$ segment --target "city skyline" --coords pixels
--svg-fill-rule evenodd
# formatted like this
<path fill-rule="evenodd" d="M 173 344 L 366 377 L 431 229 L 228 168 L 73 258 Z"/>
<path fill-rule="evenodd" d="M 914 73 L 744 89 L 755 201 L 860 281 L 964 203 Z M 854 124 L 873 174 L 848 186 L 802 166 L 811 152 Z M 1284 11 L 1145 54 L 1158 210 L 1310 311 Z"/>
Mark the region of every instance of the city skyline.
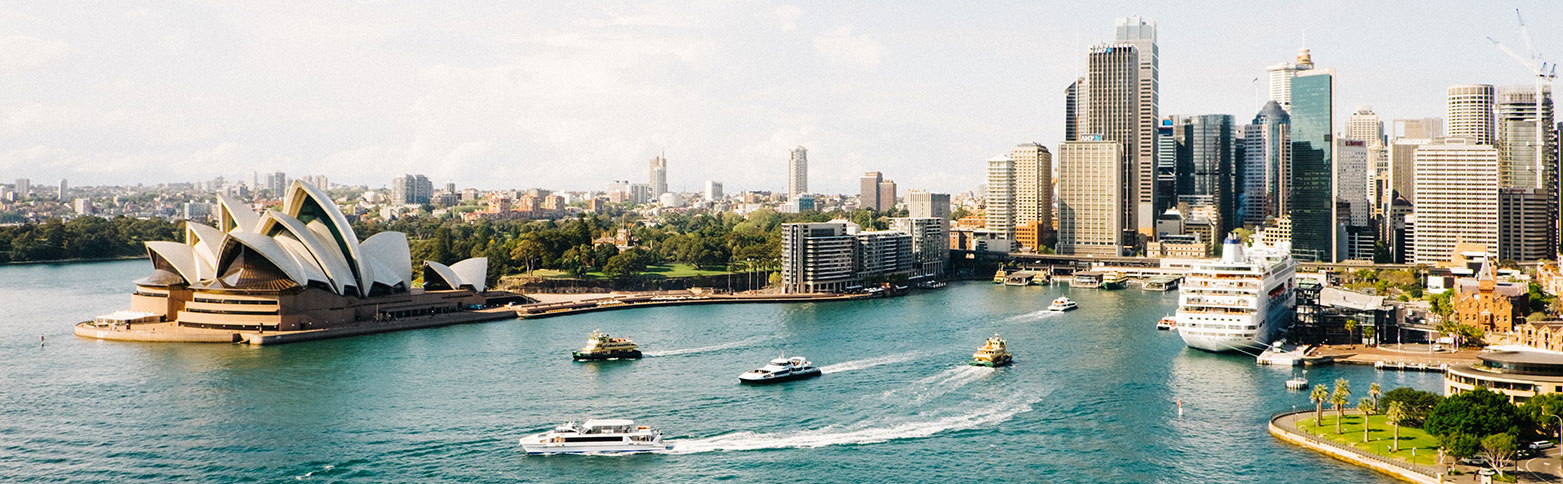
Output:
<path fill-rule="evenodd" d="M 571 6 L 540 12 L 482 12 L 471 8 L 440 12 L 460 33 L 440 22 L 414 22 L 428 11 L 358 6 L 338 15 L 295 15 L 260 7 L 191 7 L 178 11 L 4 7 L 0 21 L 12 33 L 0 39 L 0 65 L 12 72 L 0 97 L 0 178 L 71 179 L 75 185 L 169 182 L 169 166 L 201 179 L 260 171 L 323 173 L 344 183 L 380 186 L 389 175 L 405 172 L 482 188 L 523 187 L 593 190 L 641 171 L 645 160 L 667 150 L 669 190 L 696 193 L 708 179 L 722 180 L 729 190 L 785 191 L 787 150 L 800 145 L 813 151 L 810 186 L 819 193 L 852 193 L 857 177 L 870 169 L 892 173 L 901 186 L 951 193 L 970 191 L 982 183 L 984 161 L 997 149 L 1032 139 L 1054 149 L 1063 138 L 1063 89 L 1080 74 L 1087 45 L 1114 40 L 1114 20 L 1136 14 L 1157 22 L 1160 53 L 1160 115 L 1229 114 L 1246 121 L 1266 96 L 1266 67 L 1291 60 L 1305 39 L 1317 62 L 1337 69 L 1337 120 L 1366 103 L 1386 120 L 1444 116 L 1444 91 L 1454 84 L 1526 85 L 1529 77 L 1482 37 L 1520 42 L 1510 6 L 1435 5 L 1436 15 L 1413 22 L 1395 5 L 1357 6 L 1349 19 L 1327 4 L 1278 7 L 1233 4 L 1216 9 L 1235 17 L 1284 16 L 1283 29 L 1234 24 L 1165 6 L 966 6 L 955 23 L 937 9 L 884 12 L 861 6 L 744 5 L 686 13 L 659 6 Z M 1538 1 L 1517 4 L 1534 27 L 1563 21 Z M 1557 58 L 1559 42 L 1551 28 L 1533 27 L 1538 52 Z M 1045 20 L 1024 30 L 1006 20 L 1026 13 Z M 263 22 L 281 26 L 251 39 L 224 33 L 256 31 Z M 1398 39 L 1374 50 L 1355 48 L 1369 38 Z M 1245 41 L 1234 45 L 1208 35 L 1214 29 Z M 546 26 L 533 35 L 516 35 L 514 26 Z M 1436 36 L 1426 22 L 1449 26 Z M 992 89 L 970 89 L 978 79 Z"/>

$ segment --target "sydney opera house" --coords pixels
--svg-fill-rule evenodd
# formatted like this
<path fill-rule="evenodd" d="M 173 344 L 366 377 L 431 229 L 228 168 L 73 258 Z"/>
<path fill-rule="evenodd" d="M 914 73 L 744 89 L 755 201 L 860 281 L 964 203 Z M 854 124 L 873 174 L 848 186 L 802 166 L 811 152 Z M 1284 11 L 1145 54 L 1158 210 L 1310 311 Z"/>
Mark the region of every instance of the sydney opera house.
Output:
<path fill-rule="evenodd" d="M 296 180 L 286 191 L 281 210 L 270 209 L 261 214 L 220 195 L 215 212 L 216 227 L 187 221 L 184 242 L 146 242 L 153 272 L 136 282 L 130 311 L 117 318 L 162 326 L 165 332 L 208 332 L 199 330 L 271 332 L 301 331 L 432 318 L 467 311 L 485 303 L 487 259 L 473 258 L 447 266 L 430 260 L 422 265 L 422 287 L 415 287 L 408 239 L 403 232 L 382 232 L 360 241 L 341 210 L 320 189 Z M 94 324 L 101 335 L 105 318 L 101 318 Z"/>

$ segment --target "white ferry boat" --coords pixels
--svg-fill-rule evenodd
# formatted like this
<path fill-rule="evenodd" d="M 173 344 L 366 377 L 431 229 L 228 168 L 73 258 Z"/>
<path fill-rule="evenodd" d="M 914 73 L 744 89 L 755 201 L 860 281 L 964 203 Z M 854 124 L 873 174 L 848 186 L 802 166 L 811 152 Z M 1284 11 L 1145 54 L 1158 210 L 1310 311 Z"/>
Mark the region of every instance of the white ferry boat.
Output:
<path fill-rule="evenodd" d="M 767 384 L 816 377 L 822 375 L 822 370 L 814 365 L 805 358 L 796 356 L 789 359 L 783 355 L 775 359 L 771 360 L 768 364 L 760 368 L 741 373 L 738 377 L 741 383 L 756 384 Z"/>
<path fill-rule="evenodd" d="M 1256 243 L 1246 248 L 1232 235 L 1223 242 L 1222 258 L 1195 264 L 1180 287 L 1179 307 L 1175 315 L 1176 329 L 1188 347 L 1213 352 L 1237 351 L 1257 355 L 1285 333 L 1293 321 L 1295 305 L 1295 271 L 1297 264 L 1290 255 L 1290 242 L 1281 242 L 1275 248 Z"/>
<path fill-rule="evenodd" d="M 1059 312 L 1072 310 L 1078 308 L 1078 304 L 1067 297 L 1061 297 L 1056 299 L 1055 299 L 1047 309 L 1051 311 Z"/>
<path fill-rule="evenodd" d="M 671 445 L 664 444 L 660 430 L 648 426 L 636 425 L 632 419 L 603 419 L 599 420 L 588 420 L 581 424 L 567 423 L 551 431 L 526 437 L 520 439 L 520 445 L 529 455 L 568 454 L 645 453 L 671 450 Z"/>

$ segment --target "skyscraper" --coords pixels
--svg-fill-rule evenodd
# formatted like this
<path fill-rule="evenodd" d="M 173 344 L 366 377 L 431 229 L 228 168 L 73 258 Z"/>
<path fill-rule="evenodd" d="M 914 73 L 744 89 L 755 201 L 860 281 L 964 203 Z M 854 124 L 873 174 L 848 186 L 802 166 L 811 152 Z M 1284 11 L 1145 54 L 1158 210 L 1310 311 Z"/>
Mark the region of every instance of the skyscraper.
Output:
<path fill-rule="evenodd" d="M 1236 158 L 1237 144 L 1233 137 L 1233 123 L 1231 115 L 1192 115 L 1181 119 L 1184 126 L 1183 141 L 1192 171 L 1183 184 L 1178 187 L 1179 196 L 1208 202 L 1217 207 L 1220 220 L 1217 225 L 1223 234 L 1240 224 L 1236 216 L 1237 209 Z"/>
<path fill-rule="evenodd" d="M 1006 240 L 1012 240 L 1015 226 L 1016 176 L 1015 163 L 1006 153 L 987 160 L 987 182 L 985 224 L 987 230 L 1001 233 Z"/>
<path fill-rule="evenodd" d="M 17 178 L 14 186 L 16 195 L 15 198 L 19 200 L 27 198 L 30 194 L 31 190 L 30 179 L 26 178 Z"/>
<path fill-rule="evenodd" d="M 894 181 L 888 179 L 881 181 L 878 185 L 878 195 L 877 199 L 878 203 L 876 210 L 882 212 L 890 210 L 894 208 L 897 201 L 897 187 Z"/>
<path fill-rule="evenodd" d="M 951 214 L 950 194 L 931 193 L 915 190 L 908 194 L 908 209 L 910 218 L 938 218 L 948 222 Z"/>
<path fill-rule="evenodd" d="M 1301 71 L 1311 70 L 1313 66 L 1308 48 L 1300 48 L 1298 52 L 1294 63 L 1281 63 L 1267 68 L 1269 80 L 1269 100 L 1277 103 L 1285 110 L 1289 112 L 1291 108 L 1292 88 L 1292 80 Z"/>
<path fill-rule="evenodd" d="M 789 156 L 787 191 L 789 200 L 794 200 L 800 195 L 808 193 L 807 178 L 807 151 L 805 147 L 800 146 L 790 150 Z"/>
<path fill-rule="evenodd" d="M 880 184 L 883 180 L 881 172 L 875 171 L 865 173 L 860 179 L 860 208 L 871 210 L 880 210 Z"/>
<path fill-rule="evenodd" d="M 1341 254 L 1337 250 L 1338 218 L 1336 212 L 1333 157 L 1333 129 L 1334 69 L 1315 69 L 1292 78 L 1291 145 L 1290 195 L 1287 204 L 1293 229 L 1291 236 L 1294 257 L 1306 261 L 1336 262 Z"/>
<path fill-rule="evenodd" d="M 706 181 L 705 195 L 706 201 L 717 201 L 723 198 L 723 186 L 721 182 L 711 180 Z"/>
<path fill-rule="evenodd" d="M 1064 122 L 1065 136 L 1065 141 L 1077 141 L 1083 127 L 1084 121 L 1087 117 L 1088 104 L 1085 98 L 1088 93 L 1085 77 L 1081 77 L 1072 82 L 1065 90 L 1065 118 Z"/>
<path fill-rule="evenodd" d="M 1488 84 L 1451 85 L 1447 91 L 1447 137 L 1452 138 L 1462 138 L 1473 144 L 1494 144 L 1493 110 L 1495 94 L 1494 87 Z"/>
<path fill-rule="evenodd" d="M 1401 138 L 1394 141 L 1390 146 L 1388 151 L 1389 163 L 1389 189 L 1414 204 L 1416 200 L 1414 180 L 1415 152 L 1421 145 L 1431 142 L 1431 139 Z"/>
<path fill-rule="evenodd" d="M 1384 126 L 1378 115 L 1372 111 L 1371 106 L 1360 106 L 1347 118 L 1345 136 L 1346 138 L 1365 142 L 1367 146 L 1384 145 Z"/>
<path fill-rule="evenodd" d="M 666 175 L 667 161 L 664 155 L 660 155 L 650 159 L 649 164 L 649 183 L 652 198 L 656 198 L 667 192 L 667 184 Z"/>
<path fill-rule="evenodd" d="M 1052 154 L 1044 147 L 1035 142 L 1021 144 L 1011 150 L 1010 157 L 1014 161 L 1015 178 L 1015 224 L 1019 226 L 1034 222 L 1042 225 L 1047 230 L 1051 230 L 1052 190 Z"/>
<path fill-rule="evenodd" d="M 1076 140 L 1116 142 L 1122 144 L 1122 149 L 1117 151 L 1121 158 L 1116 166 L 1120 173 L 1113 178 L 1123 182 L 1111 189 L 1121 192 L 1111 198 L 1123 204 L 1114 211 L 1122 220 L 1113 225 L 1131 232 L 1138 226 L 1138 207 L 1134 198 L 1139 193 L 1136 155 L 1138 146 L 1139 66 L 1137 49 L 1133 44 L 1116 43 L 1112 44 L 1099 44 L 1091 48 L 1088 59 L 1088 116 L 1085 130 Z M 1064 220 L 1060 211 L 1060 224 Z"/>
<path fill-rule="evenodd" d="M 431 201 L 433 189 L 432 182 L 424 175 L 414 175 L 409 174 L 393 178 L 391 189 L 390 198 L 393 203 L 410 205 L 427 204 Z"/>
<path fill-rule="evenodd" d="M 1286 200 L 1290 154 L 1290 116 L 1277 101 L 1271 100 L 1266 103 L 1250 124 L 1244 127 L 1243 190 L 1240 197 L 1239 217 L 1243 225 L 1262 225 L 1266 220 L 1287 214 Z"/>
<path fill-rule="evenodd" d="M 1142 236 L 1151 237 L 1155 235 L 1155 168 L 1156 130 L 1159 123 L 1159 52 L 1155 22 L 1136 16 L 1118 19 L 1115 42 L 1133 45 L 1137 56 L 1136 95 L 1134 110 L 1134 128 L 1135 132 L 1131 170 L 1132 183 L 1130 200 L 1125 200 L 1134 205 L 1133 224 L 1126 226 L 1125 230 L 1137 230 Z"/>
<path fill-rule="evenodd" d="M 1443 130 L 1443 119 L 1436 117 L 1414 119 L 1394 119 L 1394 133 L 1387 133 L 1396 137 L 1414 139 L 1431 139 L 1444 137 Z"/>
<path fill-rule="evenodd" d="M 1549 146 L 1552 136 L 1554 109 L 1550 91 L 1544 91 L 1539 103 L 1534 88 L 1527 86 L 1498 88 L 1495 104 L 1495 141 L 1499 150 L 1500 206 L 1499 255 L 1501 259 L 1527 261 L 1556 256 L 1556 225 L 1558 216 L 1558 180 L 1554 146 Z"/>
<path fill-rule="evenodd" d="M 1354 139 L 1337 139 L 1335 149 L 1335 173 L 1336 195 L 1339 200 L 1349 204 L 1349 211 L 1338 214 L 1342 223 L 1355 227 L 1364 227 L 1369 225 L 1369 220 L 1372 211 L 1369 185 L 1373 182 L 1370 173 L 1370 163 L 1367 142 Z"/>
<path fill-rule="evenodd" d="M 1123 147 L 1123 143 L 1110 141 L 1067 141 L 1060 144 L 1059 163 L 1059 202 L 1057 251 L 1061 254 L 1111 256 L 1123 255 L 1126 220 L 1122 216 L 1124 171 L 1120 169 Z"/>
<path fill-rule="evenodd" d="M 1499 196 L 1498 150 L 1490 145 L 1473 143 L 1463 138 L 1449 138 L 1424 144 L 1415 150 L 1415 223 L 1412 248 L 1414 263 L 1432 264 L 1449 260 L 1456 243 L 1481 244 L 1495 254 L 1498 250 Z"/>
<path fill-rule="evenodd" d="M 68 183 L 67 179 L 62 179 L 59 184 L 57 195 L 56 199 L 63 202 L 69 199 L 68 196 L 69 192 Z"/>
<path fill-rule="evenodd" d="M 1529 86 L 1516 86 L 1497 89 L 1494 107 L 1495 144 L 1500 148 L 1500 178 L 1504 187 L 1546 188 L 1546 149 L 1538 150 L 1539 144 L 1547 141 L 1547 131 L 1552 128 L 1554 113 L 1550 92 L 1545 92 L 1541 101 L 1541 130 L 1538 140 L 1537 117 L 1537 104 L 1534 88 Z"/>
<path fill-rule="evenodd" d="M 1157 145 L 1156 154 L 1156 180 L 1154 213 L 1161 214 L 1172 208 L 1177 206 L 1177 180 L 1178 160 L 1181 150 L 1174 123 L 1174 119 L 1169 118 L 1161 120 L 1157 128 L 1156 141 Z"/>

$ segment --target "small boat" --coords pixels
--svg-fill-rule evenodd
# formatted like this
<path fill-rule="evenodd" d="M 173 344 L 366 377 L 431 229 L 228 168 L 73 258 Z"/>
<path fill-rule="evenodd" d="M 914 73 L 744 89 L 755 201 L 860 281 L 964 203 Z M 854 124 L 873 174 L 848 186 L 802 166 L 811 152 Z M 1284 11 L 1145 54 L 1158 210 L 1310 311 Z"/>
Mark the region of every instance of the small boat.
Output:
<path fill-rule="evenodd" d="M 816 377 L 822 375 L 822 370 L 815 366 L 805 358 L 800 356 L 788 358 L 783 354 L 762 367 L 742 373 L 738 377 L 741 383 L 754 384 L 767 384 Z"/>
<path fill-rule="evenodd" d="M 1127 276 L 1122 272 L 1111 271 L 1103 274 L 1100 288 L 1111 290 L 1122 289 L 1127 286 Z"/>
<path fill-rule="evenodd" d="M 1000 338 L 998 334 L 994 334 L 973 356 L 973 358 L 968 364 L 972 366 L 978 366 L 991 367 L 995 368 L 1007 365 L 1012 362 L 1012 356 L 1007 350 L 1005 340 Z"/>
<path fill-rule="evenodd" d="M 1051 284 L 1051 278 L 1047 272 L 1040 272 L 1030 278 L 1030 285 L 1046 285 Z"/>
<path fill-rule="evenodd" d="M 579 360 L 637 359 L 643 357 L 637 345 L 627 338 L 613 338 L 599 330 L 594 330 L 589 337 L 586 346 L 572 353 L 573 359 Z"/>
<path fill-rule="evenodd" d="M 1078 304 L 1067 297 L 1059 297 L 1053 301 L 1051 305 L 1047 309 L 1051 311 L 1059 312 L 1073 310 L 1078 308 Z"/>
<path fill-rule="evenodd" d="M 528 455 L 564 454 L 599 454 L 646 453 L 670 450 L 671 446 L 663 443 L 661 433 L 658 429 L 642 425 L 636 425 L 632 419 L 606 419 L 602 420 L 588 420 L 578 425 L 572 422 L 560 426 L 551 431 L 522 438 L 518 441 Z"/>
<path fill-rule="evenodd" d="M 996 271 L 993 279 L 993 283 L 998 284 L 1004 283 L 1006 278 L 1007 274 L 1002 268 Z"/>
<path fill-rule="evenodd" d="M 1300 378 L 1293 378 L 1286 381 L 1285 385 L 1290 390 L 1302 390 L 1308 388 L 1308 382 L 1306 379 Z"/>
<path fill-rule="evenodd" d="M 1172 330 L 1176 328 L 1176 319 L 1171 316 L 1167 316 L 1160 319 L 1156 325 L 1157 330 Z"/>

